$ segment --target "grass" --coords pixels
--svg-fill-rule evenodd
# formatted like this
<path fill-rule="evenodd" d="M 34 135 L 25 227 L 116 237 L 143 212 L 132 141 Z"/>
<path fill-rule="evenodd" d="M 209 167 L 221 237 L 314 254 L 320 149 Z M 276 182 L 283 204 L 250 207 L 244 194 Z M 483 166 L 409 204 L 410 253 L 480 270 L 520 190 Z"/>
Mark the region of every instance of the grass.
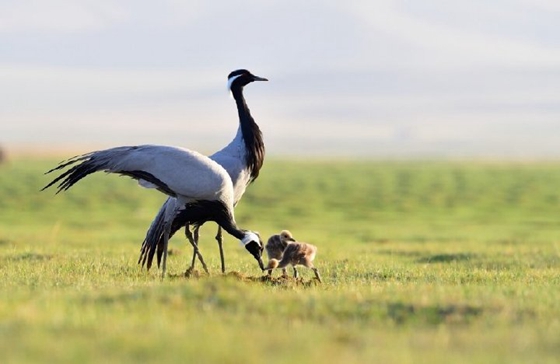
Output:
<path fill-rule="evenodd" d="M 168 269 L 171 276 L 161 282 L 157 271 L 144 272 L 136 263 L 143 234 L 165 196 L 136 187 L 134 181 L 114 176 L 92 175 L 65 194 L 54 196 L 52 191 L 38 192 L 49 179 L 41 174 L 55 164 L 54 160 L 21 158 L 0 166 L 0 349 L 5 363 L 38 362 L 165 362 L 285 363 L 289 362 L 478 363 L 557 363 L 560 356 L 560 163 L 385 162 L 379 161 L 296 161 L 268 160 L 257 182 L 248 191 L 235 213 L 239 226 L 260 231 L 263 238 L 289 228 L 296 238 L 316 244 L 320 248 L 315 262 L 325 282 L 316 285 L 311 271 L 300 268 L 304 281 L 286 280 L 262 281 L 255 261 L 228 235 L 225 244 L 228 275 L 220 276 L 214 224 L 203 227 L 201 249 L 213 275 L 194 278 L 181 277 L 191 253 L 181 233 L 172 239 Z"/>

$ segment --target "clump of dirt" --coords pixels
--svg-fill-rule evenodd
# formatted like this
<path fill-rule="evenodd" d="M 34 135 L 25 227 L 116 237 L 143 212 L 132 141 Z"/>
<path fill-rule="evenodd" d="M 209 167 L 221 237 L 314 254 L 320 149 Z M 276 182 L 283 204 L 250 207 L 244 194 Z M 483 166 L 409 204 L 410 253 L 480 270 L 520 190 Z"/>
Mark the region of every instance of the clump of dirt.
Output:
<path fill-rule="evenodd" d="M 173 274 L 169 273 L 167 276 L 171 279 L 192 278 L 196 278 L 196 279 L 200 278 L 205 275 L 205 274 L 200 271 L 196 269 L 190 270 L 192 269 L 188 269 L 183 273 Z"/>
<path fill-rule="evenodd" d="M 168 251 L 168 256 L 181 255 L 181 250 L 177 249 L 169 248 Z"/>
<path fill-rule="evenodd" d="M 245 280 L 249 277 L 238 271 L 231 271 L 225 274 L 226 277 L 231 277 L 236 278 L 240 280 Z"/>
<path fill-rule="evenodd" d="M 202 276 L 202 272 L 196 269 L 192 269 L 188 268 L 183 274 L 184 277 L 187 278 L 199 278 Z"/>

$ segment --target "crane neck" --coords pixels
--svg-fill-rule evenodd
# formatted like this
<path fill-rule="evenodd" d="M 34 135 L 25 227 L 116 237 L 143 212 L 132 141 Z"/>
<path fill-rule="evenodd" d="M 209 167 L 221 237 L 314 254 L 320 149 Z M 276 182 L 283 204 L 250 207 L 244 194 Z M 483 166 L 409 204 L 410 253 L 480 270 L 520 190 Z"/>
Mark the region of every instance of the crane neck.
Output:
<path fill-rule="evenodd" d="M 238 87 L 233 87 L 231 91 L 237 106 L 240 126 L 245 148 L 245 161 L 251 176 L 251 181 L 255 180 L 258 176 L 264 162 L 265 148 L 262 136 L 262 133 L 252 116 L 245 100 L 243 93 L 243 86 Z"/>
<path fill-rule="evenodd" d="M 245 236 L 244 231 L 238 228 L 233 215 L 233 207 L 229 204 L 221 200 L 200 200 L 187 203 L 184 208 L 177 213 L 173 221 L 172 232 L 174 232 L 186 225 L 200 226 L 209 221 L 214 221 L 227 232 L 238 239 L 242 239 Z"/>
<path fill-rule="evenodd" d="M 228 233 L 236 238 L 241 240 L 245 235 L 244 231 L 238 228 L 233 215 L 233 212 L 229 209 L 226 206 L 223 202 L 220 202 L 219 209 L 220 213 L 216 215 L 214 221 L 220 226 Z"/>

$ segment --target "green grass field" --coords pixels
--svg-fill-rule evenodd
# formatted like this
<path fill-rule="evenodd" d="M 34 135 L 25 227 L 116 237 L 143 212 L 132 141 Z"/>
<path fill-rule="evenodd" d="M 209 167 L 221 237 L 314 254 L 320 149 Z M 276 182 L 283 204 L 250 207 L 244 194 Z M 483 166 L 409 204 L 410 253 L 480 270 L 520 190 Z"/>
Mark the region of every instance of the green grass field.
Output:
<path fill-rule="evenodd" d="M 50 179 L 42 174 L 58 161 L 20 157 L 0 166 L 0 350 L 2 363 L 43 362 L 74 362 L 291 363 L 559 363 L 560 350 L 560 163 L 282 161 L 269 159 L 256 183 L 250 188 L 235 213 L 240 227 L 259 231 L 264 238 L 289 228 L 296 238 L 319 246 L 316 262 L 325 283 L 315 284 L 312 272 L 300 267 L 304 281 L 263 282 L 252 278 L 262 276 L 254 259 L 229 235 L 224 242 L 228 275 L 219 275 L 219 254 L 214 238 L 217 226 L 209 223 L 203 227 L 200 248 L 213 274 L 196 278 L 181 277 L 192 252 L 181 233 L 172 239 L 168 265 L 169 277 L 161 282 L 157 270 L 143 271 L 136 263 L 145 231 L 165 197 L 157 192 L 141 189 L 130 179 L 99 174 L 89 177 L 68 192 L 55 196 L 53 190 L 38 192 Z"/>

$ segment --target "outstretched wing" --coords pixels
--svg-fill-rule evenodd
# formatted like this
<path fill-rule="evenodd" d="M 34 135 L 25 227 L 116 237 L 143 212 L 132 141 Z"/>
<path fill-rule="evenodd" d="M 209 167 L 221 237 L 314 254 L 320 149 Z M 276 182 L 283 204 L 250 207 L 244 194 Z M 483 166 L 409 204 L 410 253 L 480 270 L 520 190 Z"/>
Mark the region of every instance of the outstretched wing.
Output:
<path fill-rule="evenodd" d="M 125 175 L 135 179 L 144 187 L 157 189 L 171 196 L 177 196 L 191 200 L 212 200 L 219 199 L 229 203 L 230 196 L 221 196 L 231 194 L 232 183 L 226 171 L 218 164 L 207 157 L 193 151 L 182 148 L 152 145 L 142 145 L 113 148 L 89 153 L 69 159 L 46 173 L 48 173 L 69 168 L 47 185 L 42 190 L 58 183 L 58 192 L 67 190 L 87 175 L 100 171 Z"/>

